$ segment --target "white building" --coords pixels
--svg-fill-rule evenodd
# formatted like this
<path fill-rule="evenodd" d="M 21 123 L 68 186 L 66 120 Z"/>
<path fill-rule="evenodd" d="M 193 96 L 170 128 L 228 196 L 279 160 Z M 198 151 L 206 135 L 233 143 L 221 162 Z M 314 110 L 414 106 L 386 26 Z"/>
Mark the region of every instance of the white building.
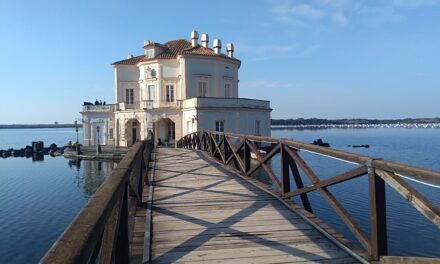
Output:
<path fill-rule="evenodd" d="M 102 145 L 130 146 L 137 140 L 141 140 L 147 137 L 149 131 L 154 133 L 156 142 L 172 145 L 184 135 L 203 129 L 259 135 L 270 136 L 270 114 L 271 110 L 269 101 L 239 98 L 238 80 L 238 70 L 242 62 L 233 56 L 234 48 L 232 43 L 226 44 L 226 54 L 221 53 L 221 42 L 218 38 L 213 41 L 213 48 L 209 48 L 209 39 L 207 34 L 202 34 L 200 45 L 197 31 L 192 31 L 190 41 L 183 39 L 169 41 L 163 44 L 148 41 L 144 42 L 144 54 L 137 56 L 129 55 L 127 59 L 116 62 L 112 64 L 115 74 L 115 88 L 116 104 L 96 105 L 85 104 L 82 110 L 84 131 L 84 145 L 88 146 L 97 144 L 98 139 Z"/>

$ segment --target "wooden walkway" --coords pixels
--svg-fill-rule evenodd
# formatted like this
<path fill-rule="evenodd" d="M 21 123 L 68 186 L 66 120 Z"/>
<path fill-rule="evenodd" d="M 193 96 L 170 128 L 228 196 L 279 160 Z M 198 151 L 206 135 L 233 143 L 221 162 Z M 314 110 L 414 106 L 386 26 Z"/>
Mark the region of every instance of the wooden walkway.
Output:
<path fill-rule="evenodd" d="M 159 148 L 155 150 L 154 177 L 154 187 L 152 209 L 151 263 L 292 263 L 301 262 L 324 263 L 359 263 L 356 259 L 337 246 L 298 215 L 273 196 L 209 160 L 202 152 L 192 150 Z M 145 219 L 140 216 L 146 210 L 141 210 L 135 214 L 140 217 L 135 224 L 135 240 L 142 244 L 143 237 L 138 236 L 145 225 Z M 133 250 L 141 254 L 141 250 L 135 246 Z"/>

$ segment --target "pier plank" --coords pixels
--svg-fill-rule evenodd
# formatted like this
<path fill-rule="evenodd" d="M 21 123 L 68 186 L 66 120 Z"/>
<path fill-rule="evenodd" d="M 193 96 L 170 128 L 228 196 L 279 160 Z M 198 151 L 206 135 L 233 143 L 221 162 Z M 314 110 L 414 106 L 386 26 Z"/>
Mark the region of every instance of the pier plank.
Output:
<path fill-rule="evenodd" d="M 155 152 L 153 205 L 152 210 L 152 228 L 151 263 L 349 263 L 360 263 L 355 258 L 332 242 L 310 224 L 276 198 L 245 180 L 228 171 L 221 169 L 196 150 L 157 148 Z M 141 252 L 139 245 L 144 242 L 141 234 L 145 226 L 145 218 L 141 218 L 144 212 L 140 211 L 136 213 L 133 243 L 139 243 L 132 247 L 133 252 Z"/>

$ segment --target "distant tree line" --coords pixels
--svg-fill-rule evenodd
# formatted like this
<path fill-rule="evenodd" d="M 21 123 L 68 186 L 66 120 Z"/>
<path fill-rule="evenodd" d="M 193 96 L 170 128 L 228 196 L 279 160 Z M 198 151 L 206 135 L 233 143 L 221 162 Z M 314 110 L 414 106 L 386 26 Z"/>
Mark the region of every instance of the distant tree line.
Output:
<path fill-rule="evenodd" d="M 411 124 L 419 124 L 436 123 L 440 123 L 440 118 L 416 118 L 394 119 L 385 119 L 381 120 L 377 119 L 338 119 L 334 120 L 314 118 L 305 119 L 303 118 L 296 119 L 271 119 L 271 125 L 289 126 L 300 125 L 356 125 L 369 124 L 373 125 L 388 124 L 396 124 L 400 123 Z"/>

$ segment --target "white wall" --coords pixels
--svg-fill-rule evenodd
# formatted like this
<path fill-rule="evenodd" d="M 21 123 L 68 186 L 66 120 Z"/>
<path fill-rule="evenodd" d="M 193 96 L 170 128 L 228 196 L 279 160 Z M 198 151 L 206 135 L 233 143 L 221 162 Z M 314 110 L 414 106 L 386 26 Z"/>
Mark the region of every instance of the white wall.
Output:
<path fill-rule="evenodd" d="M 113 139 L 109 139 L 109 129 L 113 127 L 113 113 L 101 113 L 96 112 L 92 113 L 83 113 L 84 123 L 83 121 L 84 137 L 84 146 L 94 146 L 97 142 L 98 135 L 97 130 L 98 125 L 100 129 L 99 136 L 99 140 L 101 145 L 113 144 Z"/>
<path fill-rule="evenodd" d="M 139 78 L 139 69 L 135 66 L 115 66 L 115 73 L 116 76 L 115 81 L 115 87 L 116 103 L 125 102 L 125 89 L 129 88 L 134 90 L 134 101 L 139 103 L 140 99 L 140 91 L 138 82 Z"/>
<path fill-rule="evenodd" d="M 258 120 L 260 121 L 260 134 L 263 136 L 270 136 L 270 111 L 253 110 L 241 109 L 229 109 L 221 110 L 211 109 L 213 110 L 206 109 L 201 110 L 197 110 L 197 129 L 200 130 L 206 129 L 209 130 L 215 130 L 215 121 L 225 121 L 224 126 L 225 132 L 230 132 L 248 134 L 255 135 L 255 121 Z"/>
<path fill-rule="evenodd" d="M 221 59 L 209 57 L 207 58 L 203 58 L 191 56 L 192 57 L 184 57 L 184 61 L 186 67 L 185 72 L 186 99 L 198 96 L 198 81 L 201 79 L 208 81 L 207 97 L 225 97 L 225 89 L 224 87 L 226 82 L 230 82 L 231 86 L 231 92 L 230 97 L 238 97 L 238 64 Z"/>

